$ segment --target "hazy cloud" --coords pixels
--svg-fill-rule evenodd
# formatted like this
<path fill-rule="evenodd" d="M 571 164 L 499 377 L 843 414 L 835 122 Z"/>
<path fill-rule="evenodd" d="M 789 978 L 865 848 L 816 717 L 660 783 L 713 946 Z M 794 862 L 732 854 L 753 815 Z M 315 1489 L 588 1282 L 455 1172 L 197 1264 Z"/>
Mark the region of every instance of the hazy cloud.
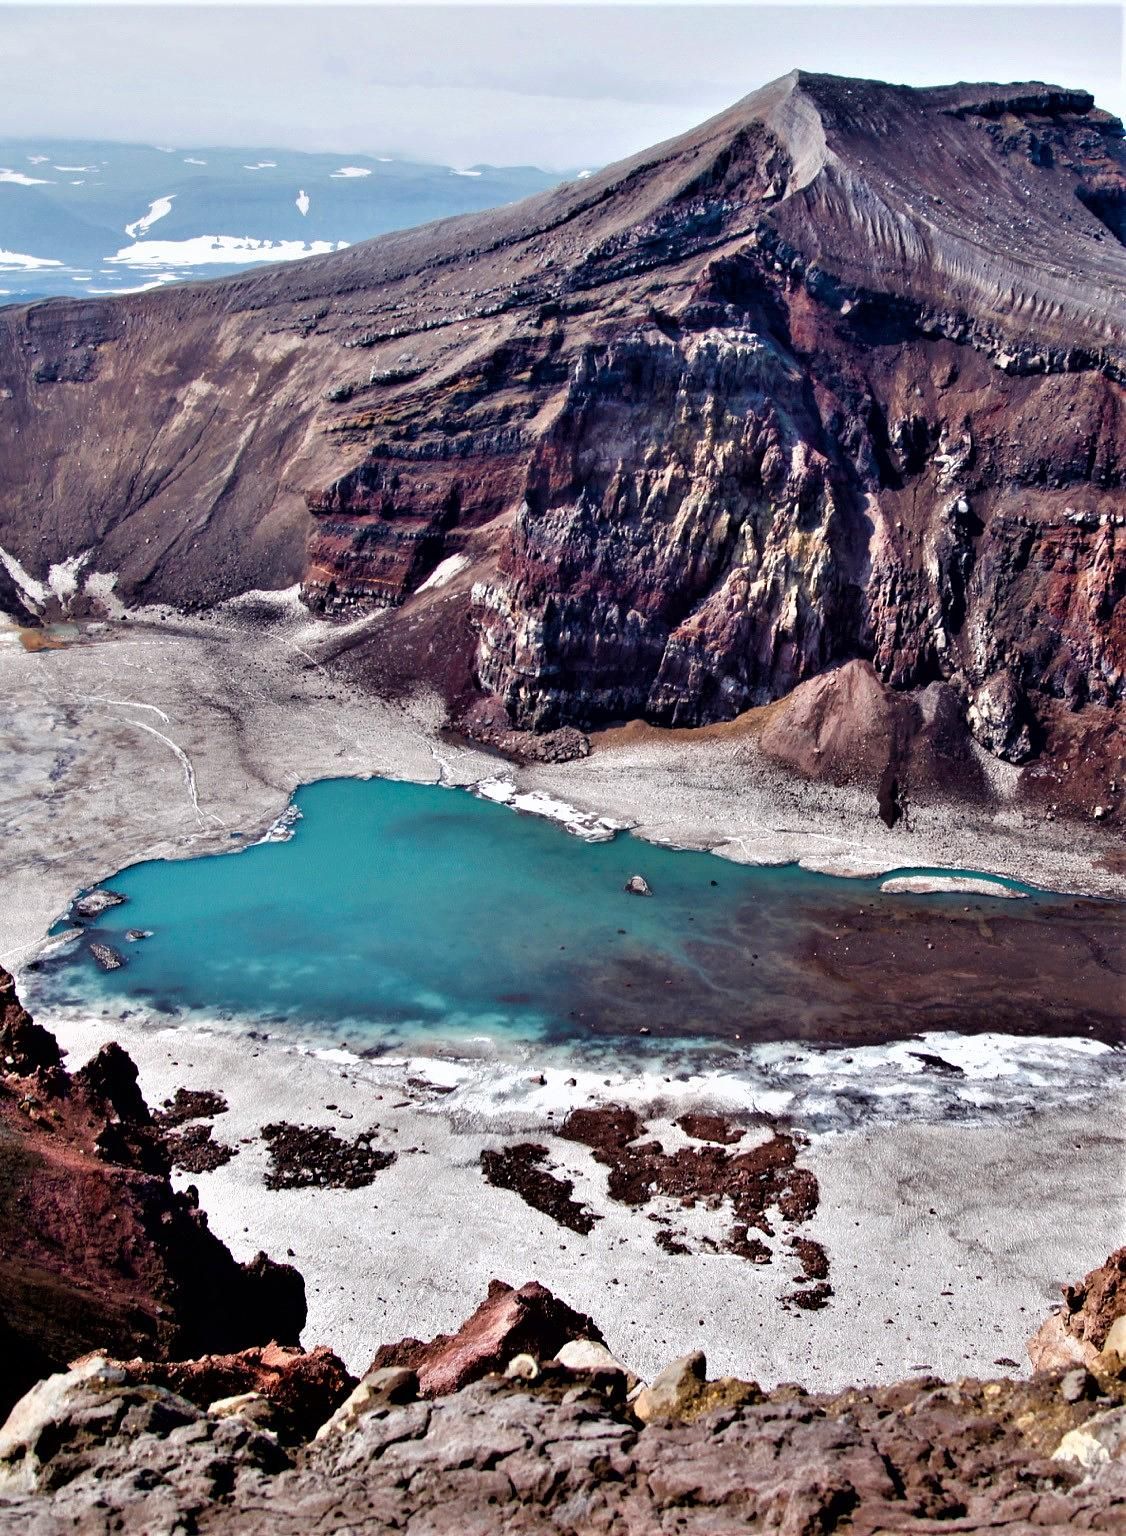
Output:
<path fill-rule="evenodd" d="M 1123 111 L 1121 9 L 1113 6 L 683 6 L 675 5 L 453 6 L 0 6 L 0 132 L 7 136 L 95 137 L 185 145 L 256 145 L 409 155 L 453 164 L 530 163 L 561 169 L 608 161 L 686 128 L 795 66 L 916 83 L 937 83 L 954 79 L 1043 79 L 1090 88 L 1110 110 Z"/>

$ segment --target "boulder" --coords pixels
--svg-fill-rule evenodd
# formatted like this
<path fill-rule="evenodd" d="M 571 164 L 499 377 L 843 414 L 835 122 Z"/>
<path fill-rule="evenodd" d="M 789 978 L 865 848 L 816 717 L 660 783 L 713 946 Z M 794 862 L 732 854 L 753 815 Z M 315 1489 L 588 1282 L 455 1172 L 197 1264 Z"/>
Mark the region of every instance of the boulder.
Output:
<path fill-rule="evenodd" d="M 420 1396 L 433 1397 L 449 1393 L 492 1372 L 502 1372 L 514 1355 L 529 1354 L 536 1360 L 553 1359 L 567 1342 L 580 1338 L 605 1342 L 591 1318 L 572 1309 L 538 1282 L 530 1282 L 517 1289 L 495 1279 L 490 1283 L 486 1299 L 454 1335 L 440 1335 L 428 1342 L 408 1338 L 378 1349 L 369 1370 L 392 1366 L 404 1367 L 417 1373 Z"/>
<path fill-rule="evenodd" d="M 1116 1324 L 1126 1316 L 1126 1246 L 1111 1254 L 1104 1264 L 1089 1272 L 1079 1284 L 1062 1286 L 1064 1305 L 1047 1319 L 1028 1342 L 1027 1348 L 1034 1370 L 1045 1371 L 1081 1366 L 1097 1371 L 1100 1367 L 1100 1356 Z M 1117 1355 L 1126 1355 L 1126 1337 L 1121 1330 L 1115 1334 Z"/>
<path fill-rule="evenodd" d="M 1065 1434 L 1052 1456 L 1053 1460 L 1073 1463 L 1090 1472 L 1116 1461 L 1126 1460 L 1126 1407 L 1118 1406 L 1092 1417 L 1078 1427 Z"/>
<path fill-rule="evenodd" d="M 112 971 L 122 968 L 125 963 L 125 959 L 114 947 L 103 942 L 92 940 L 89 945 L 89 951 L 97 963 L 103 970 Z"/>
<path fill-rule="evenodd" d="M 652 890 L 645 878 L 640 874 L 635 874 L 630 876 L 623 889 L 628 893 L 641 896 L 652 896 Z"/>
<path fill-rule="evenodd" d="M 320 1441 L 333 1434 L 351 1431 L 366 1413 L 411 1402 L 418 1396 L 418 1379 L 415 1371 L 400 1367 L 385 1367 L 368 1372 L 329 1418 L 316 1431 L 315 1440 Z"/>
<path fill-rule="evenodd" d="M 274 1343 L 227 1354 L 211 1354 L 188 1360 L 152 1361 L 137 1359 L 113 1363 L 128 1384 L 150 1383 L 166 1388 L 214 1414 L 216 1402 L 227 1405 L 223 1412 L 241 1411 L 229 1405 L 254 1398 L 270 1403 L 269 1424 L 284 1441 L 294 1442 L 308 1439 L 351 1394 L 357 1383 L 334 1352 L 322 1345 L 307 1352 L 299 1346 Z M 255 1422 L 264 1422 L 259 1415 L 253 1415 Z"/>
<path fill-rule="evenodd" d="M 994 755 L 1013 764 L 1023 763 L 1033 755 L 1033 743 L 1030 725 L 1030 713 L 1023 691 L 1010 672 L 1004 671 L 994 674 L 981 685 L 972 696 L 967 713 L 967 719 L 971 730 L 978 742 Z"/>
<path fill-rule="evenodd" d="M 733 1378 L 707 1379 L 705 1355 L 699 1350 L 674 1361 L 660 1372 L 651 1385 L 642 1389 L 633 1402 L 634 1414 L 645 1423 L 669 1420 L 691 1422 L 714 1410 L 761 1402 L 763 1395 L 757 1384 Z"/>
<path fill-rule="evenodd" d="M 1107 1333 L 1098 1357 L 1098 1369 L 1104 1374 L 1113 1378 L 1120 1378 L 1126 1376 L 1126 1314 L 1116 1319 Z"/>
<path fill-rule="evenodd" d="M 108 910 L 125 902 L 127 898 L 122 894 L 106 888 L 96 888 L 79 896 L 73 904 L 73 912 L 84 918 L 93 918 Z"/>
<path fill-rule="evenodd" d="M 587 1373 L 607 1371 L 617 1371 L 624 1377 L 627 1392 L 632 1391 L 639 1383 L 639 1378 L 617 1359 L 605 1345 L 591 1339 L 576 1339 L 568 1342 L 559 1350 L 555 1358 L 557 1364 L 577 1373 Z"/>

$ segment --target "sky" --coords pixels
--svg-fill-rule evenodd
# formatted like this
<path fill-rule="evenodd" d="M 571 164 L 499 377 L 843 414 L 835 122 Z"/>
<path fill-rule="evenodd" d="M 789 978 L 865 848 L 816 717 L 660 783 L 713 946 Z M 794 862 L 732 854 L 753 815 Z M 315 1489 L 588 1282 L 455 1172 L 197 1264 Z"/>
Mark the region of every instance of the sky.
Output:
<path fill-rule="evenodd" d="M 605 163 L 689 128 L 794 66 L 924 85 L 961 80 L 1042 79 L 1093 90 L 1100 105 L 1124 113 L 1122 6 L 1015 4 L 760 5 L 596 4 L 409 5 L 15 4 L 0 0 L 0 136 L 97 138 L 183 147 L 222 145 L 384 153 L 464 167 L 478 163 L 527 164 L 565 171 Z"/>

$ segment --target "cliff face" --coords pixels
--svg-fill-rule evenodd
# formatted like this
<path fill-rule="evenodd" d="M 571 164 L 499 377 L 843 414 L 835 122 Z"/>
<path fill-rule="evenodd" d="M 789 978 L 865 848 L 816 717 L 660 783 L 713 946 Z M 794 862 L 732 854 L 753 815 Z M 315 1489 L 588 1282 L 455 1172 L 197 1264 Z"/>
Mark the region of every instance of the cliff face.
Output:
<path fill-rule="evenodd" d="M 524 204 L 395 236 L 283 270 L 105 304 L 51 304 L 0 314 L 0 417 L 12 448 L 0 470 L 0 543 L 29 572 L 32 605 L 50 612 L 65 584 L 50 568 L 83 557 L 72 607 L 94 601 L 90 572 L 115 572 L 119 596 L 196 604 L 300 578 L 307 603 L 326 612 L 406 604 L 413 621 L 438 601 L 426 578 L 451 555 L 464 557 L 439 644 L 421 648 L 411 664 L 451 692 L 466 681 L 499 698 L 516 727 L 593 726 L 624 717 L 695 726 L 776 699 L 838 661 L 862 657 L 895 690 L 948 682 L 978 743 L 1012 763 L 1073 750 L 1077 710 L 1112 760 L 1126 659 L 1123 471 L 1126 260 L 1121 241 L 1126 178 L 1121 126 L 1082 93 L 1038 85 L 914 89 L 793 73 L 682 138 Z"/>
<path fill-rule="evenodd" d="M 137 1085 L 137 1071 L 127 1054 L 111 1043 L 76 1074 L 64 1069 L 56 1040 L 21 1008 L 9 975 L 0 968 L 0 1342 L 5 1364 L 0 1376 L 0 1415 L 37 1379 L 93 1347 L 160 1361 L 280 1339 L 295 1343 L 305 1319 L 304 1284 L 295 1270 L 260 1256 L 241 1266 L 215 1236 L 194 1202 L 170 1187 L 168 1154 Z"/>

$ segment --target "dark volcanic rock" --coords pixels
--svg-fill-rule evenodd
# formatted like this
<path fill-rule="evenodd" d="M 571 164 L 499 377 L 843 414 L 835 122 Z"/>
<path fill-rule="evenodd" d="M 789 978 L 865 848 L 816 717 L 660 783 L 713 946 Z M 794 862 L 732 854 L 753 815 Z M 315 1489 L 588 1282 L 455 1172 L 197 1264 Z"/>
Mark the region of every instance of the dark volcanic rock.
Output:
<path fill-rule="evenodd" d="M 912 712 L 932 686 L 950 690 L 935 739 L 962 733 L 960 791 L 989 792 L 965 750 L 966 726 L 990 752 L 1060 772 L 1050 802 L 1091 815 L 1089 788 L 1067 769 L 1080 720 L 1093 779 L 1115 777 L 1126 652 L 1123 510 L 1126 253 L 1119 237 L 1126 189 L 1122 127 L 1080 90 L 971 83 L 923 90 L 793 71 L 688 134 L 533 200 L 216 283 L 119 298 L 7 308 L 0 317 L 0 379 L 7 450 L 0 464 L 0 541 L 41 581 L 50 565 L 93 547 L 89 570 L 117 572 L 120 596 L 202 606 L 244 590 L 299 582 L 315 610 L 406 605 L 387 625 L 358 640 L 363 666 L 383 688 L 429 681 L 499 742 L 517 730 L 557 731 L 549 755 L 579 750 L 584 729 L 628 717 L 693 726 L 774 702 L 841 663 L 866 663 L 887 690 L 871 723 L 857 713 L 874 690 L 804 702 L 774 746 L 802 772 L 873 771 L 885 820 L 903 815 L 902 738 L 937 724 Z M 467 558 L 447 584 L 421 589 L 451 554 Z M 1113 822 L 1123 802 L 1098 794 Z"/>
<path fill-rule="evenodd" d="M 770 1248 L 747 1234 L 751 1227 L 770 1237 L 775 1232 L 768 1215 L 775 1210 L 785 1221 L 797 1224 L 808 1220 L 818 1207 L 819 1191 L 815 1175 L 797 1164 L 799 1146 L 792 1135 L 775 1131 L 764 1143 L 732 1154 L 721 1143 L 736 1141 L 742 1136 L 718 1116 L 684 1116 L 678 1123 L 687 1133 L 720 1144 L 679 1148 L 669 1154 L 657 1141 L 641 1141 L 646 1128 L 634 1111 L 618 1105 L 572 1110 L 559 1130 L 560 1137 L 590 1146 L 596 1160 L 609 1168 L 607 1191 L 611 1199 L 642 1206 L 658 1195 L 677 1200 L 687 1206 L 731 1201 L 735 1221 L 726 1247 L 755 1263 L 771 1262 Z M 658 1231 L 654 1240 L 669 1253 L 687 1251 L 674 1235 Z"/>
<path fill-rule="evenodd" d="M 551 1360 L 565 1343 L 575 1339 L 604 1340 L 590 1317 L 575 1311 L 535 1281 L 516 1289 L 496 1279 L 490 1282 L 487 1298 L 455 1335 L 439 1335 L 427 1344 L 412 1338 L 379 1348 L 370 1368 L 405 1367 L 418 1373 L 419 1391 L 425 1397 L 436 1397 L 453 1391 L 493 1371 L 502 1370 L 515 1355 L 526 1353 L 540 1360 Z"/>
<path fill-rule="evenodd" d="M 226 1164 L 236 1153 L 237 1149 L 213 1139 L 213 1129 L 210 1125 L 192 1124 L 180 1130 L 165 1133 L 164 1144 L 173 1167 L 192 1173 L 199 1173 L 211 1171 Z"/>
<path fill-rule="evenodd" d="M 354 1189 L 371 1185 L 377 1173 L 395 1162 L 396 1153 L 371 1147 L 372 1132 L 362 1133 L 349 1143 L 326 1128 L 302 1126 L 279 1122 L 262 1127 L 262 1136 L 269 1149 L 270 1167 L 265 1179 L 268 1189 L 318 1187 Z"/>
<path fill-rule="evenodd" d="M 191 1198 L 174 1192 L 168 1180 L 168 1155 L 137 1085 L 136 1067 L 119 1047 L 107 1044 L 80 1072 L 63 1070 L 55 1041 L 21 1010 L 8 974 L 0 971 L 0 1335 L 7 1345 L 0 1385 L 0 1413 L 39 1375 L 93 1349 L 160 1360 L 281 1340 L 295 1343 L 305 1319 L 304 1285 L 296 1271 L 261 1256 L 241 1266 L 211 1233 Z"/>
<path fill-rule="evenodd" d="M 540 1145 L 523 1143 L 496 1150 L 484 1150 L 481 1155 L 481 1167 L 486 1180 L 493 1186 L 513 1190 L 530 1206 L 577 1233 L 584 1234 L 591 1232 L 598 1217 L 586 1207 L 571 1198 L 574 1186 L 572 1180 L 552 1175 L 540 1165 L 547 1159 L 547 1148 Z"/>
<path fill-rule="evenodd" d="M 690 1112 L 680 1116 L 676 1123 L 686 1134 L 694 1139 L 724 1145 L 731 1145 L 741 1140 L 745 1134 L 744 1129 L 732 1124 L 722 1115 L 710 1113 Z"/>
<path fill-rule="evenodd" d="M 229 1110 L 228 1102 L 222 1094 L 213 1090 L 196 1090 L 179 1087 L 171 1100 L 166 1100 L 160 1109 L 155 1112 L 154 1119 L 165 1128 L 175 1127 L 192 1120 L 210 1119 Z"/>

